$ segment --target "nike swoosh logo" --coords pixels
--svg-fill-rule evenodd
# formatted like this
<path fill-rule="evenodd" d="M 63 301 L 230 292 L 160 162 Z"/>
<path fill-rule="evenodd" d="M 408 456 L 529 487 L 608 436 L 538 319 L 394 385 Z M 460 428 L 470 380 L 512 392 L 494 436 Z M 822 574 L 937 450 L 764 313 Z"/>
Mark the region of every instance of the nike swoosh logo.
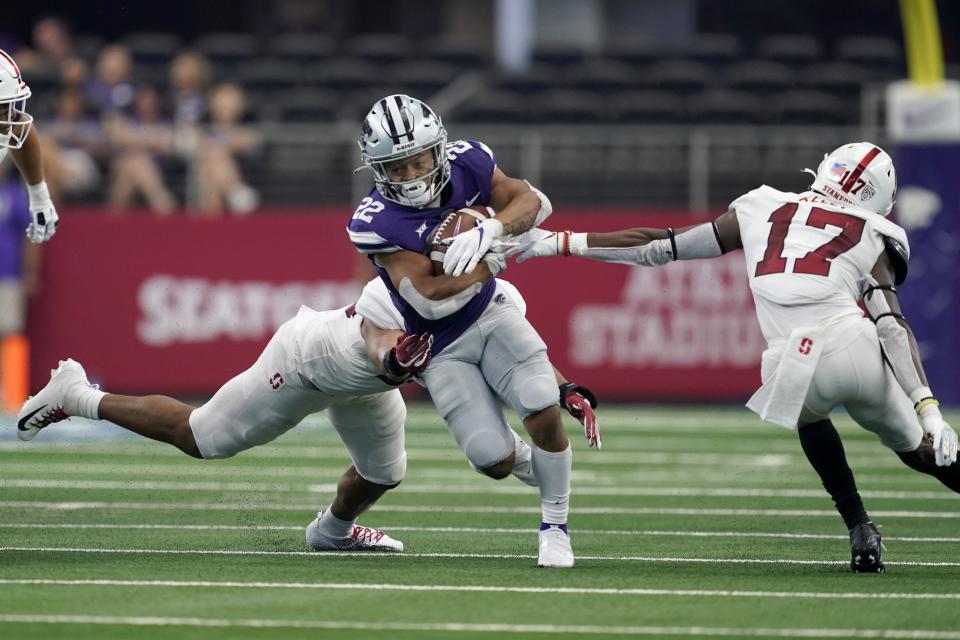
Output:
<path fill-rule="evenodd" d="M 18 429 L 21 431 L 26 431 L 30 429 L 26 424 L 33 416 L 44 409 L 48 405 L 44 405 L 30 413 L 23 418 L 18 421 Z"/>
<path fill-rule="evenodd" d="M 470 199 L 466 201 L 466 206 L 472 206 L 475 201 L 481 196 L 480 191 L 476 194 Z"/>

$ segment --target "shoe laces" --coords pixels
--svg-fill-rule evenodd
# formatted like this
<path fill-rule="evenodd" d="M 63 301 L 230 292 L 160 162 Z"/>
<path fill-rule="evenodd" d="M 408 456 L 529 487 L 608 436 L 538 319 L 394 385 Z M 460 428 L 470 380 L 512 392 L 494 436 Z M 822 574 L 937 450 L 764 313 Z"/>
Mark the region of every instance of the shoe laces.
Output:
<path fill-rule="evenodd" d="M 37 428 L 43 428 L 49 425 L 69 418 L 62 408 L 59 407 L 42 413 L 40 418 L 35 421 L 34 423 Z"/>
<path fill-rule="evenodd" d="M 354 543 L 367 544 L 376 544 L 384 537 L 384 533 L 375 529 L 360 525 L 355 524 L 352 531 L 350 538 Z"/>

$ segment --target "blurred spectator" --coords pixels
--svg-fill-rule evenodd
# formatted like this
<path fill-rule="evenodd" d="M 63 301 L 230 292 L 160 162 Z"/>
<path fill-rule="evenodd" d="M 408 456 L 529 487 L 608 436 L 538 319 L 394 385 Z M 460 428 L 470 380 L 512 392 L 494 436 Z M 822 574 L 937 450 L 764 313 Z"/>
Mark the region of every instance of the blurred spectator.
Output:
<path fill-rule="evenodd" d="M 89 76 L 89 66 L 86 61 L 81 58 L 75 56 L 64 59 L 60 66 L 60 79 L 61 87 L 82 90 L 88 82 Z"/>
<path fill-rule="evenodd" d="M 33 48 L 17 48 L 16 53 L 16 58 L 22 71 L 33 72 L 48 70 L 52 72 L 58 69 L 64 61 L 73 55 L 73 46 L 69 28 L 64 21 L 56 17 L 44 17 L 34 25 L 32 37 Z"/>
<path fill-rule="evenodd" d="M 56 114 L 44 127 L 44 158 L 47 181 L 55 198 L 69 199 L 84 195 L 99 186 L 102 177 L 95 158 L 103 157 L 107 149 L 104 133 L 99 120 L 87 114 L 82 94 L 77 88 L 62 89 L 58 98 Z"/>
<path fill-rule="evenodd" d="M 26 299 L 38 293 L 39 283 L 40 246 L 30 243 L 22 231 L 31 220 L 26 192 L 19 177 L 8 175 L 10 163 L 4 163 L 0 168 L 0 387 L 3 391 L 0 409 L 10 411 L 19 410 L 18 401 L 25 399 L 27 388 L 28 349 L 25 335 Z"/>
<path fill-rule="evenodd" d="M 87 86 L 87 99 L 90 104 L 95 106 L 104 114 L 117 111 L 128 112 L 133 102 L 135 89 L 130 79 L 132 68 L 132 58 L 128 49 L 121 45 L 110 45 L 102 50 L 97 60 L 96 69 L 96 76 Z"/>
<path fill-rule="evenodd" d="M 172 124 L 163 117 L 160 100 L 157 91 L 152 87 L 143 87 L 135 93 L 133 116 L 129 117 L 116 113 L 107 116 L 104 123 L 108 138 L 114 150 L 112 165 L 112 181 L 109 198 L 111 206 L 118 210 L 129 208 L 137 194 L 141 195 L 150 209 L 159 213 L 170 213 L 175 207 L 175 199 L 165 184 L 159 161 L 172 155 L 174 144 Z"/>
<path fill-rule="evenodd" d="M 173 104 L 173 119 L 175 124 L 195 124 L 201 121 L 206 114 L 207 108 L 205 94 L 206 88 L 209 78 L 209 64 L 205 58 L 198 53 L 186 52 L 177 56 L 170 65 L 170 82 Z"/>
<path fill-rule="evenodd" d="M 47 17 L 38 21 L 33 27 L 33 44 L 38 54 L 48 61 L 57 65 L 62 64 L 65 60 L 73 55 L 73 48 L 70 30 L 64 21 L 56 17 Z"/>
<path fill-rule="evenodd" d="M 199 207 L 202 212 L 213 214 L 221 212 L 226 208 L 237 214 L 247 214 L 259 204 L 259 197 L 256 191 L 245 183 L 239 169 L 235 156 L 253 151 L 260 143 L 260 136 L 256 131 L 241 124 L 245 108 L 245 98 L 241 88 L 232 84 L 220 84 L 212 90 L 209 97 L 210 124 L 201 139 L 197 153 L 197 175 L 199 195 Z"/>

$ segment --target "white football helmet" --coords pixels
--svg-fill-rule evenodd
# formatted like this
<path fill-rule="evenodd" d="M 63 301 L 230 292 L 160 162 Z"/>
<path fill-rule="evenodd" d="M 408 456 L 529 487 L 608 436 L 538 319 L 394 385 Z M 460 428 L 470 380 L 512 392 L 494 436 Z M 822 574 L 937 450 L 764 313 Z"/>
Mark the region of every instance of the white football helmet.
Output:
<path fill-rule="evenodd" d="M 866 142 L 846 144 L 826 155 L 815 173 L 807 168 L 815 177 L 810 189 L 824 196 L 842 203 L 866 209 L 882 216 L 887 216 L 892 209 L 897 189 L 896 173 L 891 156 L 874 144 Z"/>
<path fill-rule="evenodd" d="M 19 69 L 12 57 L 4 51 L 0 49 L 0 147 L 19 149 L 24 144 L 34 118 L 25 112 L 26 101 L 31 95 L 31 91 L 23 80 Z"/>
<path fill-rule="evenodd" d="M 425 208 L 438 197 L 450 178 L 450 164 L 446 154 L 447 135 L 440 118 L 426 103 L 403 94 L 394 94 L 379 100 L 364 119 L 358 144 L 361 150 L 362 168 L 368 168 L 373 171 L 376 188 L 383 197 L 399 204 L 419 208 Z M 428 150 L 433 152 L 433 169 L 427 174 L 416 179 L 403 182 L 391 182 L 386 171 L 387 163 L 414 156 Z"/>

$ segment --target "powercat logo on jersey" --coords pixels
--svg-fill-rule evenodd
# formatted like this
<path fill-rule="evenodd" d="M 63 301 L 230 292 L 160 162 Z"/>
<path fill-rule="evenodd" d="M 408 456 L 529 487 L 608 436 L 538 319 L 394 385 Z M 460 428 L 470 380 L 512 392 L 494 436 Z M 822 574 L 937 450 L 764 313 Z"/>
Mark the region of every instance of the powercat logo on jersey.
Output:
<path fill-rule="evenodd" d="M 354 282 L 334 282 L 330 281 L 273 283 L 253 281 L 228 282 L 168 275 L 153 275 L 142 282 L 137 293 L 140 316 L 135 330 L 141 342 L 154 347 L 163 347 L 178 343 L 206 343 L 224 339 L 247 340 L 262 340 L 267 338 L 284 322 L 295 316 L 302 303 L 316 309 L 336 309 L 355 302 L 361 288 Z"/>

